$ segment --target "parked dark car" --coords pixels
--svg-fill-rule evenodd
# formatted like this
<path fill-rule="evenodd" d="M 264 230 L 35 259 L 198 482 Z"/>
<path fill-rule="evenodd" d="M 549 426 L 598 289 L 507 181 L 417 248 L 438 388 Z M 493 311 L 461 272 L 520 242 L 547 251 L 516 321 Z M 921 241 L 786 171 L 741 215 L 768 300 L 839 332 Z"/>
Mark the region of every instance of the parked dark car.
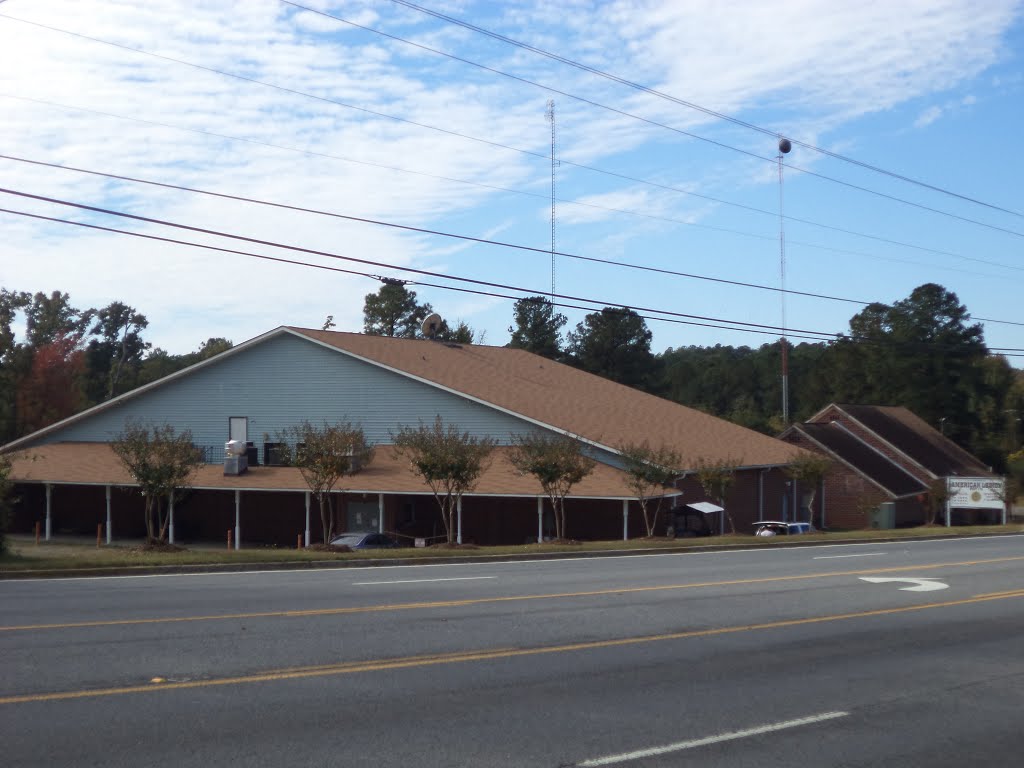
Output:
<path fill-rule="evenodd" d="M 353 550 L 372 549 L 388 549 L 399 548 L 400 544 L 394 539 L 384 534 L 376 533 L 344 533 L 333 539 L 330 543 L 334 546 L 346 546 Z"/>

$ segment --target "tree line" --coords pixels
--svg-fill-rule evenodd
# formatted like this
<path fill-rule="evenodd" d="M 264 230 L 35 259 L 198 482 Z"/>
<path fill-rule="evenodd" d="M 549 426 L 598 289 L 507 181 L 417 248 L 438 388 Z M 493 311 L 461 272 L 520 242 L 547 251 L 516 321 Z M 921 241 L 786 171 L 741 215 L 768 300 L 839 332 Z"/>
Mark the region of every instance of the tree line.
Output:
<path fill-rule="evenodd" d="M 131 306 L 117 300 L 101 308 L 80 309 L 74 306 L 68 293 L 57 291 L 47 294 L 0 289 L 0 445 L 208 358 L 233 346 L 226 338 L 209 338 L 196 352 L 174 356 L 142 339 L 149 324 L 146 316 Z"/>
<path fill-rule="evenodd" d="M 1021 448 L 1020 418 L 1024 417 L 1024 377 L 1004 357 L 988 352 L 981 329 L 954 293 L 929 282 L 894 304 L 872 303 L 852 317 L 847 330 L 829 341 L 788 344 L 790 412 L 794 421 L 804 420 L 830 402 L 905 406 L 999 471 L 1006 469 L 1006 456 Z M 172 355 L 144 340 L 148 319 L 135 308 L 117 300 L 103 308 L 77 309 L 67 293 L 35 294 L 0 289 L 0 443 L 9 441 L 230 348 L 229 339 L 211 337 L 190 354 Z M 661 353 L 651 352 L 652 334 L 642 316 L 627 307 L 606 307 L 588 314 L 573 328 L 547 297 L 534 295 L 515 302 L 508 346 L 536 353 L 771 435 L 785 427 L 781 420 L 780 340 L 756 347 L 720 345 L 670 348 Z M 365 295 L 363 333 L 404 338 L 423 337 L 422 323 L 434 310 L 401 280 L 386 279 L 378 291 Z M 450 325 L 443 321 L 428 334 L 447 343 L 482 343 L 485 337 L 462 320 Z M 18 317 L 24 330 L 19 339 L 14 330 Z M 322 326 L 334 328 L 332 316 Z"/>

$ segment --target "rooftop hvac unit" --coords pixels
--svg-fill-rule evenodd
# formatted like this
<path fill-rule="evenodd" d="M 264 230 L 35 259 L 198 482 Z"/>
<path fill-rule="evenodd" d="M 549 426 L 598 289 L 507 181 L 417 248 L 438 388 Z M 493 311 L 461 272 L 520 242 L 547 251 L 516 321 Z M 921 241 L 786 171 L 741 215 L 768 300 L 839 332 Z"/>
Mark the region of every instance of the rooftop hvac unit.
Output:
<path fill-rule="evenodd" d="M 243 474 L 247 471 L 248 467 L 247 452 L 247 445 L 243 442 L 235 440 L 228 440 L 225 445 L 225 453 L 224 476 L 235 476 Z"/>

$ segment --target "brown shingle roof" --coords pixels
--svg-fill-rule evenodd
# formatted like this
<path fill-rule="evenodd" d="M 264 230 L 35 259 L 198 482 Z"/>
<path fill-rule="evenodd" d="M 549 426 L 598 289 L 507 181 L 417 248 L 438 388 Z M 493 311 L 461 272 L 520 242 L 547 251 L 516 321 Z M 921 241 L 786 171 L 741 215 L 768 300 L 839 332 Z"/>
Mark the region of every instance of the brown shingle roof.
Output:
<path fill-rule="evenodd" d="M 834 423 L 827 424 L 809 424 L 795 425 L 795 429 L 801 431 L 824 448 L 885 489 L 894 497 L 901 497 L 928 491 L 927 487 L 879 452 L 870 447 L 850 432 Z"/>
<path fill-rule="evenodd" d="M 292 332 L 334 348 L 440 386 L 537 422 L 611 448 L 626 442 L 648 441 L 653 445 L 667 444 L 682 453 L 685 468 L 693 467 L 699 457 L 712 461 L 737 460 L 744 466 L 786 465 L 801 453 L 799 449 L 781 441 L 727 421 L 521 350 L 477 345 L 454 345 L 445 343 L 296 328 L 288 328 Z"/>
<path fill-rule="evenodd" d="M 975 457 L 961 448 L 907 408 L 887 406 L 836 405 L 843 411 L 937 477 L 956 476 L 992 476 L 991 471 Z"/>
<path fill-rule="evenodd" d="M 107 443 L 67 443 L 48 444 L 10 454 L 12 460 L 11 481 L 18 482 L 111 485 L 133 485 L 132 480 Z M 372 461 L 364 470 L 338 484 L 338 488 L 355 492 L 401 494 L 422 494 L 431 492 L 410 470 L 407 462 L 396 457 L 392 446 L 378 446 Z M 191 485 L 200 489 L 291 491 L 304 491 L 308 488 L 297 468 L 259 466 L 240 476 L 224 476 L 222 465 L 201 465 Z M 507 460 L 508 449 L 499 448 L 495 451 L 491 465 L 481 478 L 472 495 L 534 497 L 543 493 L 533 476 L 522 476 Z M 572 489 L 571 497 L 578 498 L 625 499 L 635 498 L 625 482 L 626 473 L 599 462 L 592 473 Z"/>

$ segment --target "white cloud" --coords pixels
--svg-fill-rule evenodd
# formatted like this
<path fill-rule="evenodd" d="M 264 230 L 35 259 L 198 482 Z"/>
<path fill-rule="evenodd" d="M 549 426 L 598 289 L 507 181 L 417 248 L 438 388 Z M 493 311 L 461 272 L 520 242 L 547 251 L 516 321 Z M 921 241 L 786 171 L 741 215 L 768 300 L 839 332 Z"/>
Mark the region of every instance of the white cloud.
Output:
<path fill-rule="evenodd" d="M 914 123 L 914 127 L 919 128 L 923 128 L 930 125 L 940 118 L 943 113 L 943 109 L 941 107 L 933 105 L 921 113 Z"/>
<path fill-rule="evenodd" d="M 386 40 L 272 0 L 232 2 L 42 0 L 4 4 L 0 12 L 276 84 L 277 89 L 0 18 L 0 93 L 21 97 L 0 102 L 7 153 L 364 217 L 439 228 L 445 218 L 481 214 L 481 223 L 458 231 L 515 232 L 507 239 L 538 241 L 537 200 L 526 200 L 520 211 L 496 191 L 431 177 L 441 176 L 544 193 L 548 176 L 549 127 L 543 119 L 547 92 Z M 813 125 L 814 137 L 857 116 L 942 92 L 975 76 L 998 57 L 1016 3 L 920 0 L 870 5 L 801 0 L 782 4 L 613 0 L 607 3 L 448 4 L 448 12 L 728 113 L 780 106 L 795 125 Z M 0 248 L 4 287 L 26 290 L 65 290 L 80 307 L 124 299 L 151 317 L 150 338 L 156 345 L 184 352 L 214 334 L 240 340 L 282 323 L 317 325 L 330 313 L 340 329 L 360 329 L 362 297 L 376 287 L 368 280 L 63 228 L 2 214 L 6 234 Z M 398 265 L 425 264 L 462 272 L 475 251 L 452 243 L 327 217 L 268 209 L 1 161 L 7 187 Z M 701 133 L 715 128 L 707 116 L 433 21 L 408 9 L 318 1 L 314 7 L 429 44 L 669 125 Z M 601 164 L 616 159 L 630 176 L 629 153 L 657 143 L 659 149 L 690 145 L 681 136 L 557 95 L 559 155 L 567 163 Z M 708 212 L 670 192 L 631 184 L 610 191 L 606 180 L 569 194 L 581 205 L 560 205 L 560 222 L 581 227 L 604 221 L 618 208 L 695 222 Z M 719 170 L 666 159 L 675 186 L 699 192 Z M 2 206 L 94 222 L 100 217 L 3 197 Z M 450 303 L 470 324 L 494 302 L 467 299 Z M 137 118 L 136 122 L 24 100 L 35 99 Z M 350 268 L 333 259 L 262 249 L 267 253 Z M 250 143 L 158 126 L 154 122 L 248 139 Z M 403 122 L 334 104 L 330 100 L 403 118 Z M 309 150 L 309 155 L 262 146 L 259 142 Z M 384 170 L 372 164 L 411 169 L 427 176 Z M 624 223 L 615 244 L 632 237 Z M 380 274 L 383 267 L 353 267 Z"/>

